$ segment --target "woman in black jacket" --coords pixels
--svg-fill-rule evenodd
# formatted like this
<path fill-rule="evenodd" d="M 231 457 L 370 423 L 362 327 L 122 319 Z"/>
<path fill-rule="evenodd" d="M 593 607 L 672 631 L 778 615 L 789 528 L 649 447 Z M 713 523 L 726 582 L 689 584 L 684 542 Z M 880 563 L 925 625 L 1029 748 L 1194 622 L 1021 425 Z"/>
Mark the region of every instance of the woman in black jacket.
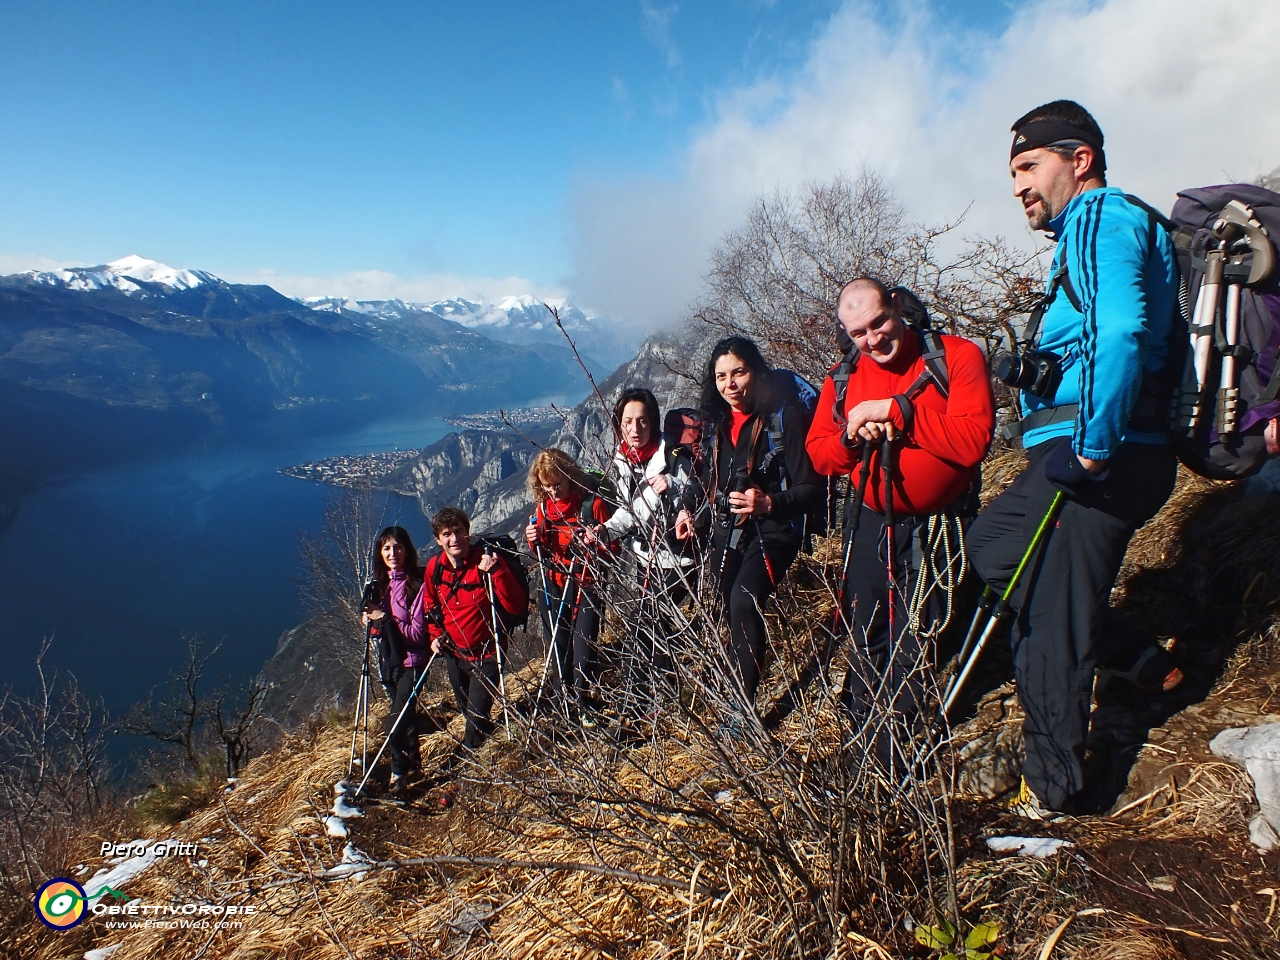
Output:
<path fill-rule="evenodd" d="M 765 627 L 760 611 L 796 557 L 803 542 L 805 516 L 823 507 L 826 488 L 813 467 L 804 445 L 812 413 L 796 399 L 793 374 L 772 371 L 753 341 L 741 336 L 721 340 L 712 350 L 703 383 L 702 405 L 713 425 L 712 449 L 706 461 L 705 489 L 708 494 L 713 548 L 710 573 L 714 576 L 730 623 L 730 654 L 748 704 L 754 704 L 764 651 Z M 699 505 L 686 498 L 677 521 L 677 536 L 684 540 L 694 535 Z M 690 484 L 691 496 L 698 485 Z"/>

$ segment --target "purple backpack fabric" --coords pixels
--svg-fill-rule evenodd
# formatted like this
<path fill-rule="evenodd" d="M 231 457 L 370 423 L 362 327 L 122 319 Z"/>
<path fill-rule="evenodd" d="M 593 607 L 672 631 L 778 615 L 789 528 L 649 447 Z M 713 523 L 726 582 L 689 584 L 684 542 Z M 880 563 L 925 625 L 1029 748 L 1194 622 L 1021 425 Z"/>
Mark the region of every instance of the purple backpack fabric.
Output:
<path fill-rule="evenodd" d="M 1269 420 L 1280 415 L 1280 284 L 1275 276 L 1254 287 L 1241 287 L 1240 343 L 1249 349 L 1238 361 L 1238 384 L 1241 410 L 1237 431 L 1224 438 L 1218 435 L 1211 415 L 1196 433 L 1174 430 L 1174 443 L 1181 461 L 1197 473 L 1215 479 L 1240 479 L 1258 472 L 1269 456 L 1263 434 Z M 1196 382 L 1190 364 L 1186 320 L 1192 316 L 1203 275 L 1203 257 L 1214 239 L 1211 230 L 1229 200 L 1238 200 L 1252 210 L 1255 219 L 1265 228 L 1274 249 L 1280 237 L 1280 194 L 1252 184 L 1230 184 L 1181 191 L 1171 214 L 1183 283 L 1182 341 L 1171 355 L 1171 363 L 1178 357 L 1187 369 L 1182 388 L 1195 392 Z M 1204 398 L 1212 411 L 1219 386 L 1223 339 L 1221 309 L 1216 321 L 1218 325 Z"/>

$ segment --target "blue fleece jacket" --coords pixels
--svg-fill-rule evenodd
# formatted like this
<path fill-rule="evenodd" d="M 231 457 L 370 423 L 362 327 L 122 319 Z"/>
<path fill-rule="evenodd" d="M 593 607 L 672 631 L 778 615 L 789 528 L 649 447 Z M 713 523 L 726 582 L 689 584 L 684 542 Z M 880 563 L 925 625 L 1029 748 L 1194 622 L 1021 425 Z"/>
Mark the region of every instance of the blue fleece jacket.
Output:
<path fill-rule="evenodd" d="M 1023 416 L 1043 408 L 1079 404 L 1074 423 L 1069 420 L 1028 430 L 1022 439 L 1026 449 L 1060 436 L 1072 436 L 1075 453 L 1092 460 L 1110 459 L 1121 442 L 1168 444 L 1167 433 L 1140 433 L 1127 428 L 1130 415 L 1138 396 L 1143 370 L 1158 374 L 1167 362 L 1169 332 L 1178 280 L 1175 254 L 1167 231 L 1157 226 L 1153 231 L 1148 211 L 1128 200 L 1122 191 L 1109 187 L 1081 193 L 1049 224 L 1052 237 L 1058 241 L 1054 271 L 1064 262 L 1082 309 L 1078 311 L 1061 289 L 1045 314 L 1038 347 L 1062 357 L 1062 381 L 1050 401 L 1022 392 Z"/>

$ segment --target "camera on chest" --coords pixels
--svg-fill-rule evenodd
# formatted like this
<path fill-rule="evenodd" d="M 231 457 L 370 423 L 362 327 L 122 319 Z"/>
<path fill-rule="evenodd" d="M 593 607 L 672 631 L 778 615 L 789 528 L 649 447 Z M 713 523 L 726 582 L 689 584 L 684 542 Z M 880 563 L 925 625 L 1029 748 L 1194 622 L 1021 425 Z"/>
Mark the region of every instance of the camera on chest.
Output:
<path fill-rule="evenodd" d="M 754 485 L 752 479 L 745 469 L 739 469 L 734 474 L 727 489 L 718 493 L 716 499 L 717 512 L 722 527 L 729 527 L 738 518 L 732 514 L 728 493 L 743 493 Z"/>
<path fill-rule="evenodd" d="M 1062 378 L 1061 359 L 1052 352 L 1035 349 L 1024 349 L 1016 353 L 1004 353 L 997 356 L 993 363 L 993 372 L 1000 381 L 1009 386 L 1026 392 L 1043 399 L 1049 399 L 1053 397 Z"/>

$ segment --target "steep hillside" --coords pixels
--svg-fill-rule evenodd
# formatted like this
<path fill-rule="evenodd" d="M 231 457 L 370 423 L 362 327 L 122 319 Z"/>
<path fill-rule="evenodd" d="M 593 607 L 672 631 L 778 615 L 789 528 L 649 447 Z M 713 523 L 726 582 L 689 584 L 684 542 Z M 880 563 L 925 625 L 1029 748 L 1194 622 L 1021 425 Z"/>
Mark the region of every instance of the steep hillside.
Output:
<path fill-rule="evenodd" d="M 1186 598 L 1205 612 L 1176 638 L 1191 690 L 1154 698 L 1109 681 L 1098 707 L 1147 717 L 1133 752 L 1140 760 L 1109 814 L 1032 823 L 928 771 L 890 784 L 878 779 L 835 703 L 845 665 L 840 655 L 779 724 L 726 737 L 714 724 L 726 691 L 715 683 L 717 632 L 699 620 L 700 641 L 682 653 L 682 678 L 697 695 L 664 703 L 658 715 L 620 721 L 583 731 L 534 700 L 543 664 L 536 643 L 513 647 L 507 679 L 512 737 L 502 725 L 457 779 L 439 778 L 403 800 L 350 795 L 350 716 L 329 714 L 250 767 L 234 786 L 188 784 L 187 803 L 161 807 L 146 798 L 123 821 L 103 821 L 72 841 L 65 868 L 92 896 L 109 884 L 96 913 L 68 933 L 53 933 L 15 906 L 3 936 L 10 955 L 53 959 L 112 948 L 114 960 L 165 957 L 672 957 L 921 958 L 941 954 L 921 947 L 912 931 L 958 915 L 963 929 L 994 923 L 998 956 L 1042 960 L 1190 960 L 1280 958 L 1275 892 L 1280 853 L 1260 854 L 1249 842 L 1248 821 L 1256 808 L 1248 775 L 1208 753 L 1207 742 L 1223 727 L 1275 721 L 1280 678 L 1280 577 L 1257 558 L 1274 555 L 1278 526 L 1231 487 L 1183 478 L 1177 496 L 1133 547 L 1119 598 L 1124 605 L 1168 605 L 1189 578 L 1208 576 L 1214 592 Z M 818 548 L 769 611 L 775 645 L 762 696 L 772 702 L 789 686 L 830 606 Z M 985 696 L 975 718 L 934 747 L 936 768 L 972 786 L 998 757 L 983 739 L 1019 719 L 1003 689 Z M 438 675 L 424 693 L 423 758 L 431 770 L 452 752 L 463 723 Z M 609 621 L 607 691 L 621 696 L 628 622 Z M 101 846 L 139 838 L 190 844 L 165 857 L 134 856 Z M 1010 471 L 995 463 L 989 480 L 998 488 Z M 1265 574 L 1264 582 L 1239 582 L 1250 567 Z M 1231 521 L 1254 523 L 1247 540 Z M 1042 855 L 1026 853 L 1028 838 L 1037 839 Z M 154 819 L 175 808 L 181 822 Z M 1103 739 L 1120 729 L 1103 722 Z"/>

